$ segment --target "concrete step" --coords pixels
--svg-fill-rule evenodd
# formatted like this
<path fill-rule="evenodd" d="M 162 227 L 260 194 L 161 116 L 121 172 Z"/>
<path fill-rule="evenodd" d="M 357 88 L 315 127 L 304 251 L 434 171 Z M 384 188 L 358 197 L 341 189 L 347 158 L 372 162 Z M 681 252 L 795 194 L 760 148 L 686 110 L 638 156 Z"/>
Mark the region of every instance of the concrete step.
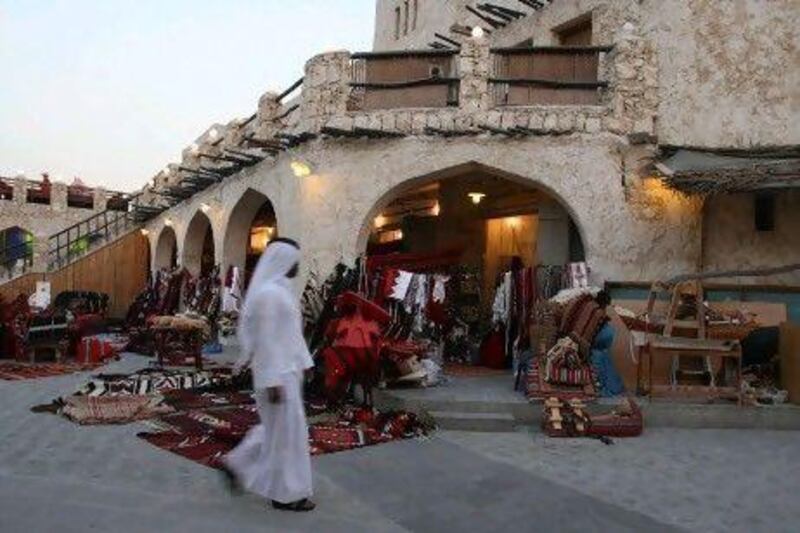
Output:
<path fill-rule="evenodd" d="M 515 429 L 515 419 L 510 413 L 486 413 L 466 412 L 444 411 L 429 411 L 429 413 L 435 420 L 439 429 L 448 430 L 466 431 L 487 432 L 513 432 Z"/>

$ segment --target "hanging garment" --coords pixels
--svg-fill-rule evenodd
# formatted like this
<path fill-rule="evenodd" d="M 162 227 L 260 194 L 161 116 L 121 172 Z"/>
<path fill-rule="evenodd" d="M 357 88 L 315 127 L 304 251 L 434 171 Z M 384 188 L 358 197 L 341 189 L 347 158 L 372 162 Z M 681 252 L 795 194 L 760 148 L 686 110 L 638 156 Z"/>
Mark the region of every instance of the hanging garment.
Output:
<path fill-rule="evenodd" d="M 302 319 L 298 301 L 291 291 L 291 281 L 286 274 L 299 262 L 300 252 L 296 247 L 284 242 L 276 242 L 269 245 L 259 261 L 245 299 L 239 331 L 239 336 L 243 355 L 237 363 L 239 367 L 249 364 L 253 377 L 253 385 L 261 423 L 250 430 L 242 443 L 223 460 L 237 476 L 244 488 L 269 499 L 283 503 L 289 503 L 310 497 L 312 493 L 312 484 L 307 425 L 303 405 L 301 383 L 303 371 L 314 366 L 302 333 Z M 281 389 L 281 401 L 275 404 L 269 403 L 267 389 L 276 387 Z"/>
<path fill-rule="evenodd" d="M 414 277 L 413 273 L 405 271 L 397 271 L 393 287 L 389 297 L 401 301 L 405 300 Z"/>
<path fill-rule="evenodd" d="M 505 324 L 509 321 L 511 301 L 511 272 L 507 272 L 502 276 L 500 285 L 496 288 L 495 296 L 492 308 L 492 321 L 496 324 Z"/>
<path fill-rule="evenodd" d="M 438 303 L 444 303 L 446 296 L 446 284 L 449 280 L 450 276 L 436 274 L 433 278 L 433 285 L 432 298 L 433 302 Z"/>
<path fill-rule="evenodd" d="M 222 311 L 226 313 L 230 312 L 234 312 L 238 313 L 240 309 L 241 293 L 241 281 L 239 269 L 238 267 L 233 266 L 229 268 L 229 274 L 226 278 L 226 282 L 223 294 Z"/>

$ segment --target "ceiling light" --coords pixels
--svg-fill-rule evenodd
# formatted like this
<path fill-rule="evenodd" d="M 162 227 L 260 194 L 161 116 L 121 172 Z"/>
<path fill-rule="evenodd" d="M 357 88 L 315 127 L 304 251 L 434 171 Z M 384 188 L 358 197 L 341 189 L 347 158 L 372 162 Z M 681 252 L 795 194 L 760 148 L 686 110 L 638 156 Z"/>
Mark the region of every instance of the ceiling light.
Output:
<path fill-rule="evenodd" d="M 482 27 L 478 26 L 476 26 L 472 28 L 471 34 L 474 39 L 481 39 L 485 36 L 485 32 Z"/>
<path fill-rule="evenodd" d="M 480 204 L 482 200 L 486 197 L 486 193 L 476 192 L 470 192 L 472 193 L 468 193 L 468 197 L 471 199 L 472 203 L 476 205 Z"/>
<path fill-rule="evenodd" d="M 303 161 L 297 160 L 293 160 L 290 164 L 292 171 L 296 177 L 301 178 L 307 177 L 312 174 L 312 170 L 311 166 L 307 163 Z"/>

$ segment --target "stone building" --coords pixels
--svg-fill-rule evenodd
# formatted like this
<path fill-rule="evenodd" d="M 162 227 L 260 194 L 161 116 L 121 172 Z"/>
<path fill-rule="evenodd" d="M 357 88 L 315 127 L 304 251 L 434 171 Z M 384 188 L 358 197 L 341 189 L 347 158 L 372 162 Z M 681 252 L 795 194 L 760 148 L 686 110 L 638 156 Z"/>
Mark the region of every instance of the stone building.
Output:
<path fill-rule="evenodd" d="M 490 220 L 515 217 L 500 234 L 513 234 L 531 263 L 552 265 L 585 258 L 593 282 L 647 282 L 689 272 L 769 267 L 800 260 L 800 193 L 798 189 L 798 28 L 800 9 L 792 0 L 717 2 L 710 0 L 606 0 L 496 1 L 488 12 L 469 0 L 376 0 L 375 50 L 366 53 L 330 52 L 309 59 L 297 96 L 264 94 L 254 116 L 212 126 L 183 152 L 183 160 L 156 176 L 142 198 L 169 208 L 146 224 L 153 269 L 179 263 L 197 273 L 210 263 L 246 267 L 266 234 L 293 237 L 302 243 L 307 260 L 303 268 L 325 275 L 338 261 L 350 262 L 371 248 L 442 249 L 453 243 L 478 253 L 489 248 Z M 800 286 L 800 273 L 744 281 L 792 289 Z"/>
<path fill-rule="evenodd" d="M 110 208 L 122 210 L 126 208 L 122 193 L 107 191 L 102 188 L 88 188 L 77 183 L 70 185 L 56 181 L 51 183 L 45 174 L 45 179 L 37 181 L 20 176 L 13 178 L 0 178 L 0 280 L 15 276 L 31 269 L 46 269 L 50 237 Z"/>

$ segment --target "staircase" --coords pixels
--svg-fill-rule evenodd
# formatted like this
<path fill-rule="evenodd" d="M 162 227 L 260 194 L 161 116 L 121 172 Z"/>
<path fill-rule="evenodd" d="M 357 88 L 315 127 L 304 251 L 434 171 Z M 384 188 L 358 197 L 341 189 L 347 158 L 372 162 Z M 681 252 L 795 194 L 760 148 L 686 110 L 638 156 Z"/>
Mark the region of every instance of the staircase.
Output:
<path fill-rule="evenodd" d="M 106 210 L 94 214 L 84 220 L 49 237 L 46 262 L 36 264 L 34 260 L 33 246 L 28 242 L 0 248 L 0 285 L 34 272 L 51 272 L 61 269 L 89 253 L 98 249 L 139 228 L 149 220 L 167 209 L 170 205 L 145 205 L 142 200 L 142 194 L 138 193 L 129 197 L 110 201 Z"/>

